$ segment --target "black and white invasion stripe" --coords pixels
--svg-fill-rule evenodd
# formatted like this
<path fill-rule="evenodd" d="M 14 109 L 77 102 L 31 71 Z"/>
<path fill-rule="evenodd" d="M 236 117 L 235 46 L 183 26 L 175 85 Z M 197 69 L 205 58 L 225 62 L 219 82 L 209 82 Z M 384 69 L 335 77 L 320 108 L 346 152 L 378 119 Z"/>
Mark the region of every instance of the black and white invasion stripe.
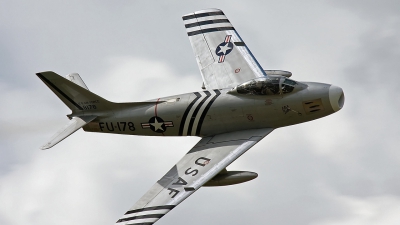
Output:
<path fill-rule="evenodd" d="M 207 114 L 212 105 L 218 96 L 221 94 L 219 90 L 212 90 L 214 91 L 195 92 L 194 95 L 196 96 L 191 102 L 186 109 L 184 113 L 180 124 L 179 135 L 182 136 L 199 136 L 200 134 L 202 125 Z"/>
<path fill-rule="evenodd" d="M 119 219 L 116 223 L 116 225 L 129 225 L 133 224 L 138 225 L 150 225 L 154 223 L 158 220 L 175 207 L 175 205 L 166 205 L 162 206 L 159 206 L 143 208 L 139 209 L 131 210 L 125 213 L 124 216 Z"/>
<path fill-rule="evenodd" d="M 218 9 L 207 9 L 209 10 L 197 11 L 197 12 L 185 15 L 182 18 L 184 22 L 188 35 L 189 36 L 218 31 L 230 30 L 234 30 L 234 28 L 222 11 Z"/>

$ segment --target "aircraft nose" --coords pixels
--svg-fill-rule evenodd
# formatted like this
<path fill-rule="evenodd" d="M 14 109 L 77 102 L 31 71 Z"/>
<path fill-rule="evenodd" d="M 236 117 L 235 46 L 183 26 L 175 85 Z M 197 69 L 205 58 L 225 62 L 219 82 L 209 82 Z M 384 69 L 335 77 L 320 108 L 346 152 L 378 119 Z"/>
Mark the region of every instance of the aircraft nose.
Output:
<path fill-rule="evenodd" d="M 331 85 L 329 89 L 329 97 L 330 103 L 332 107 L 335 112 L 340 110 L 343 107 L 345 98 L 344 95 L 342 88 L 332 85 Z"/>

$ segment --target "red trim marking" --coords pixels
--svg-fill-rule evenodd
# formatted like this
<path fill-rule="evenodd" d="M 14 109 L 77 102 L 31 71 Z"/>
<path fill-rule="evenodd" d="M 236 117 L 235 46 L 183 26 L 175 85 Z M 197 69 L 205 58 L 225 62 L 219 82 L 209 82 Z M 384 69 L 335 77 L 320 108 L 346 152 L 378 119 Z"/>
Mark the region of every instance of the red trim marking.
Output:
<path fill-rule="evenodd" d="M 155 115 L 157 118 L 157 106 L 160 98 L 158 98 L 155 106 Z M 164 136 L 165 136 L 163 131 L 162 134 Z"/>
<path fill-rule="evenodd" d="M 157 118 L 157 106 L 160 98 L 158 98 L 155 106 L 155 115 Z"/>

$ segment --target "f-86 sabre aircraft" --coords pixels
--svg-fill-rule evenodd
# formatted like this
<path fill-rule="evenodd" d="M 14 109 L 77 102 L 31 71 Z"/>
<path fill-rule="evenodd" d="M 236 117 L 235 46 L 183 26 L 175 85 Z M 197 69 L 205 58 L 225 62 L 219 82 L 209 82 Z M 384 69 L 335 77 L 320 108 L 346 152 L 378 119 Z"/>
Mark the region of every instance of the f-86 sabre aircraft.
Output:
<path fill-rule="evenodd" d="M 82 127 L 84 131 L 136 135 L 163 136 L 198 136 L 202 138 L 194 147 L 159 180 L 154 184 L 146 194 L 116 222 L 117 225 L 138 224 L 153 224 L 202 186 L 220 186 L 237 184 L 257 178 L 257 173 L 244 171 L 227 171 L 226 167 L 271 132 L 278 128 L 314 120 L 331 114 L 341 109 L 344 104 L 344 94 L 341 88 L 333 85 L 313 82 L 299 82 L 288 78 L 293 74 L 287 71 L 271 70 L 264 70 L 257 61 L 243 40 L 222 11 L 218 9 L 206 9 L 182 16 L 203 80 L 203 90 L 174 96 L 164 97 L 142 102 L 117 103 L 111 102 L 89 91 L 87 87 L 78 74 L 70 74 L 64 78 L 52 72 L 42 72 L 36 74 L 73 112 L 67 115 L 71 121 L 41 148 L 47 150 Z"/>

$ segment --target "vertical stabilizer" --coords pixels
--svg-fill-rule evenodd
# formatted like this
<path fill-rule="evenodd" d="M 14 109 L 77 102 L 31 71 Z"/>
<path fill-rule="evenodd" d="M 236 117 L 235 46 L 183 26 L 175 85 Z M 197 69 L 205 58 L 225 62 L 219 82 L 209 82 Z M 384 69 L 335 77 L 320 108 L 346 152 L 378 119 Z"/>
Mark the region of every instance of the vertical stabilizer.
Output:
<path fill-rule="evenodd" d="M 50 71 L 46 72 L 37 73 L 37 75 L 74 113 L 85 112 L 85 114 L 94 114 L 102 110 L 110 109 L 113 103 L 89 91 L 83 81 L 78 74 L 69 74 L 67 79 L 53 72 Z M 69 80 L 70 78 L 73 79 L 73 82 Z"/>

